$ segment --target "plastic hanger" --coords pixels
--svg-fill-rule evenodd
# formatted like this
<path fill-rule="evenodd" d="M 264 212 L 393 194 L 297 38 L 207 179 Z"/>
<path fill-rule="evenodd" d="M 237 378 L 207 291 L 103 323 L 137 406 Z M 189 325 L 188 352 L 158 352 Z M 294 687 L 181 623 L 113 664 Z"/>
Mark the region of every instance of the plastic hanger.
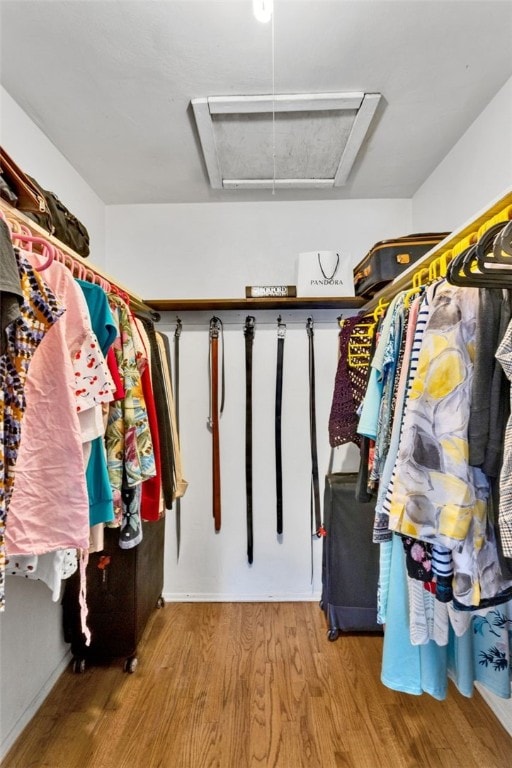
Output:
<path fill-rule="evenodd" d="M 416 296 L 421 294 L 425 288 L 427 282 L 424 277 L 428 280 L 429 272 L 429 268 L 424 267 L 419 269 L 413 274 L 412 283 L 412 287 L 404 294 L 404 304 L 406 308 L 409 308 L 411 302 Z"/>
<path fill-rule="evenodd" d="M 512 220 L 504 227 L 499 235 L 496 239 L 494 249 L 494 257 L 499 263 L 502 258 L 507 264 L 512 262 Z"/>
<path fill-rule="evenodd" d="M 505 271 L 505 273 L 511 268 L 510 259 L 502 259 L 499 246 L 500 237 L 506 223 L 504 222 L 499 222 L 488 229 L 482 237 L 478 241 L 475 254 L 477 263 L 479 268 L 482 273 L 490 272 L 496 274 Z"/>
<path fill-rule="evenodd" d="M 110 292 L 115 295 L 119 296 L 129 307 L 130 301 L 130 299 L 127 293 L 123 291 L 115 285 L 113 284 L 112 283 Z"/>
<path fill-rule="evenodd" d="M 30 245 L 29 252 L 36 253 L 32 247 L 35 243 L 41 247 L 41 255 L 47 259 L 42 265 L 35 266 L 36 271 L 41 272 L 45 270 L 53 263 L 55 256 L 55 250 L 54 246 L 44 239 L 40 237 L 29 235 L 19 232 L 12 232 L 12 240 L 15 242 L 19 242 Z"/>
<path fill-rule="evenodd" d="M 494 228 L 488 228 L 478 243 L 471 245 L 454 258 L 448 268 L 447 279 L 451 284 L 463 287 L 490 287 L 503 288 L 512 284 L 512 269 L 503 265 L 499 266 L 493 260 L 494 241 L 503 227 L 502 223 L 498 230 Z"/>

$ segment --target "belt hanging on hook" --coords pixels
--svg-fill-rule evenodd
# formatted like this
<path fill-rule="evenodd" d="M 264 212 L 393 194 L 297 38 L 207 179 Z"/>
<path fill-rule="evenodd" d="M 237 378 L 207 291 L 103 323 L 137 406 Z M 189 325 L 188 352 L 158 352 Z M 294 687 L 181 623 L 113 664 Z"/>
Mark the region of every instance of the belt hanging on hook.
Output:
<path fill-rule="evenodd" d="M 246 440 L 245 463 L 246 485 L 246 509 L 247 531 L 247 557 L 250 565 L 253 561 L 253 513 L 252 472 L 252 351 L 254 338 L 255 320 L 254 316 L 247 316 L 244 327 L 245 347 L 246 377 L 246 425 L 245 432 Z"/>
<path fill-rule="evenodd" d="M 179 379 L 180 375 L 179 362 L 179 345 L 182 328 L 182 321 L 178 316 L 176 319 L 176 326 L 174 336 L 174 396 L 177 434 L 179 440 L 180 432 L 179 394 Z M 181 498 L 178 496 L 175 503 L 175 511 L 176 515 L 175 519 L 176 529 L 177 551 L 177 559 L 179 561 L 181 536 Z"/>
<path fill-rule="evenodd" d="M 309 344 L 309 409 L 311 458 L 311 522 L 312 534 L 320 537 L 322 533 L 319 485 L 316 421 L 315 363 L 314 350 L 314 328 L 313 319 L 308 317 L 306 327 Z"/>
<path fill-rule="evenodd" d="M 220 458 L 219 420 L 224 408 L 225 393 L 223 325 L 219 318 L 213 316 L 210 321 L 209 332 L 209 408 L 208 427 L 212 434 L 212 509 L 215 531 L 220 531 L 221 525 L 221 483 Z M 222 344 L 221 357 L 221 386 L 220 407 L 218 390 L 219 380 L 219 335 L 221 339 Z"/>
<path fill-rule="evenodd" d="M 281 315 L 277 320 L 277 354 L 276 377 L 275 414 L 275 457 L 276 479 L 276 526 L 277 534 L 283 534 L 283 504 L 282 481 L 282 451 L 281 428 L 282 400 L 283 374 L 284 346 L 286 331 L 286 324 L 282 322 Z"/>

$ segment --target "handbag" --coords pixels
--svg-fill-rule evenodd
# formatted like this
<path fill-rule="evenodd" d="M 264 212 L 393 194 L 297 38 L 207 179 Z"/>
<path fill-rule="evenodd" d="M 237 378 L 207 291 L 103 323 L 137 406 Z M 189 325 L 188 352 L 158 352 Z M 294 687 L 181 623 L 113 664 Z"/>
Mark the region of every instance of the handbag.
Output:
<path fill-rule="evenodd" d="M 87 257 L 90 251 L 89 244 L 89 234 L 83 223 L 75 216 L 69 210 L 53 192 L 41 188 L 37 181 L 23 171 L 12 159 L 4 149 L 0 146 L 0 165 L 1 177 L 5 184 L 0 185 L 0 193 L 8 202 L 33 220 L 47 232 L 55 237 L 83 257 Z"/>
<path fill-rule="evenodd" d="M 44 198 L 47 210 L 43 212 L 26 211 L 26 214 L 58 239 L 84 258 L 88 256 L 90 252 L 88 231 L 81 221 L 75 216 L 70 211 L 60 200 L 55 193 L 41 188 L 34 178 L 28 177 L 32 183 Z"/>
<path fill-rule="evenodd" d="M 36 212 L 43 214 L 47 212 L 47 206 L 45 198 L 41 191 L 36 187 L 31 179 L 27 175 L 12 159 L 2 147 L 0 147 L 0 172 L 3 182 L 1 186 L 2 190 L 2 197 L 15 207 L 24 212 Z"/>

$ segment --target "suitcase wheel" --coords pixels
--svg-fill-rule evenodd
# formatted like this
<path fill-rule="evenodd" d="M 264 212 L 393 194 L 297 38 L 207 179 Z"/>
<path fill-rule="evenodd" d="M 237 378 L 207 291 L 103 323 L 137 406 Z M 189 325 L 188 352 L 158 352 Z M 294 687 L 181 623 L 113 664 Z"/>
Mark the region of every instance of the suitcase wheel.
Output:
<path fill-rule="evenodd" d="M 133 673 L 136 671 L 138 664 L 138 660 L 136 656 L 132 656 L 127 658 L 124 664 L 124 671 L 129 673 Z"/>
<path fill-rule="evenodd" d="M 162 595 L 161 594 L 157 601 L 156 607 L 159 609 L 163 608 L 165 605 L 165 601 Z"/>
<path fill-rule="evenodd" d="M 73 660 L 72 665 L 72 669 L 75 674 L 81 674 L 85 672 L 86 666 L 85 659 L 83 658 L 78 658 L 74 657 Z"/>
<path fill-rule="evenodd" d="M 333 642 L 337 640 L 339 636 L 339 629 L 335 628 L 333 629 L 329 629 L 327 632 L 327 639 L 331 642 Z"/>

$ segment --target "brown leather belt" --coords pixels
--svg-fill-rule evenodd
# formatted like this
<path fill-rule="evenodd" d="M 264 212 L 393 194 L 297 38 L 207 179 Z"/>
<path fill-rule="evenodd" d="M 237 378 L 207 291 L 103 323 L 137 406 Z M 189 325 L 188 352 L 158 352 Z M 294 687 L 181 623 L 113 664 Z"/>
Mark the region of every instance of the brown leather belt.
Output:
<path fill-rule="evenodd" d="M 208 426 L 212 434 L 212 509 L 214 521 L 215 531 L 220 531 L 221 525 L 221 484 L 220 461 L 219 430 L 219 418 L 223 411 L 225 394 L 224 363 L 224 346 L 222 342 L 221 387 L 221 402 L 219 407 L 219 334 L 222 340 L 223 325 L 220 319 L 214 316 L 210 319 L 209 340 L 209 368 L 210 390 L 210 411 L 208 421 Z"/>

